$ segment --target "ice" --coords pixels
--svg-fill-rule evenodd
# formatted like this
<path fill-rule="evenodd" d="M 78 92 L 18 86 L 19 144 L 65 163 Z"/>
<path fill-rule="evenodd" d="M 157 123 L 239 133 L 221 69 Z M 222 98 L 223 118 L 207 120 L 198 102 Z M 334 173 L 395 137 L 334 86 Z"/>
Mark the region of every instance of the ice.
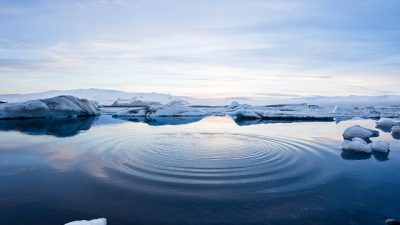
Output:
<path fill-rule="evenodd" d="M 164 105 L 162 106 L 152 106 L 148 107 L 148 111 L 146 115 L 148 117 L 163 117 L 172 116 L 176 117 L 185 116 L 204 116 L 207 114 L 204 110 L 192 107 L 184 106 L 177 105 L 177 106 Z"/>
<path fill-rule="evenodd" d="M 389 118 L 382 118 L 376 122 L 377 127 L 388 128 L 390 128 L 397 125 L 400 125 L 400 122 L 394 120 Z"/>
<path fill-rule="evenodd" d="M 369 129 L 362 127 L 358 125 L 354 125 L 354 126 L 349 127 L 345 130 L 343 134 L 343 138 L 346 140 L 351 140 L 356 137 L 366 140 L 369 140 L 370 137 L 375 137 L 379 136 L 379 131 Z"/>
<path fill-rule="evenodd" d="M 58 96 L 52 98 L 39 100 L 35 100 L 19 103 L 8 103 L 0 104 L 0 119 L 7 119 L 30 118 L 56 118 L 63 117 L 86 116 L 94 116 L 100 114 L 97 104 L 95 102 L 84 99 L 79 99 L 73 96 Z"/>
<path fill-rule="evenodd" d="M 240 110 L 235 111 L 233 115 L 237 117 L 238 118 L 247 118 L 258 119 L 262 117 L 254 111 L 252 110 L 242 109 L 238 109 Z"/>
<path fill-rule="evenodd" d="M 316 97 L 287 98 L 283 99 L 251 98 L 236 97 L 236 98 L 212 99 L 204 99 L 166 94 L 156 93 L 136 93 L 99 89 L 75 89 L 77 90 L 54 91 L 20 95 L 16 94 L 8 95 L 0 95 L 0 101 L 10 103 L 4 103 L 0 104 L 2 108 L 8 106 L 12 103 L 27 101 L 25 106 L 18 103 L 19 106 L 35 109 L 47 116 L 46 107 L 36 100 L 62 95 L 70 95 L 99 102 L 103 113 L 134 117 L 144 117 L 144 112 L 157 116 L 157 114 L 163 114 L 163 116 L 185 116 L 194 114 L 199 115 L 202 110 L 206 116 L 213 115 L 223 116 L 225 115 L 236 116 L 244 118 L 255 119 L 253 118 L 288 120 L 331 120 L 344 117 L 350 118 L 355 117 L 371 118 L 380 117 L 389 117 L 391 118 L 400 117 L 400 98 L 397 96 L 370 96 Z M 184 109 L 187 113 L 177 112 L 182 109 L 175 108 L 167 109 L 170 106 L 181 106 L 192 107 Z M 154 106 L 155 105 L 161 107 L 157 113 L 148 110 L 146 107 Z M 123 108 L 110 113 L 108 108 L 104 108 L 112 106 Z M 136 112 L 127 112 L 130 110 L 136 110 L 137 106 L 147 109 Z M 276 105 L 267 105 L 272 103 Z"/>
<path fill-rule="evenodd" d="M 153 105 L 148 107 L 136 108 L 128 108 L 125 110 L 118 111 L 114 113 L 112 113 L 114 117 L 144 117 L 148 118 L 163 117 L 192 117 L 207 116 L 207 112 L 204 110 L 198 108 L 180 105 Z"/>
<path fill-rule="evenodd" d="M 352 140 L 345 140 L 342 144 L 342 150 L 348 151 L 352 151 L 362 153 L 372 153 L 371 146 L 367 144 L 365 140 L 361 139 L 362 138 L 354 137 L 356 138 L 352 138 Z"/>
<path fill-rule="evenodd" d="M 231 102 L 228 106 L 228 109 L 233 109 L 238 107 L 239 106 L 241 105 L 236 101 Z"/>
<path fill-rule="evenodd" d="M 372 151 L 381 152 L 385 153 L 389 152 L 389 143 L 387 141 L 381 140 L 377 140 L 379 141 L 374 142 L 370 144 L 369 144 L 371 148 Z"/>
<path fill-rule="evenodd" d="M 400 139 L 400 126 L 393 126 L 391 130 L 391 132 L 392 136 L 396 139 Z"/>
<path fill-rule="evenodd" d="M 66 225 L 107 225 L 107 220 L 104 218 L 98 218 L 100 219 L 87 220 L 75 221 L 64 224 Z"/>

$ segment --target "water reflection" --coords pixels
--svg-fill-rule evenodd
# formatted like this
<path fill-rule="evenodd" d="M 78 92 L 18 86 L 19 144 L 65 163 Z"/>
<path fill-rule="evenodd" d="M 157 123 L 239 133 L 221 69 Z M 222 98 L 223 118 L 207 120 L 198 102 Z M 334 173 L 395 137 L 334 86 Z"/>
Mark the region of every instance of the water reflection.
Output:
<path fill-rule="evenodd" d="M 66 118 L 40 119 L 18 120 L 0 120 L 0 131 L 17 131 L 25 134 L 32 135 L 48 135 L 58 137 L 70 137 L 78 134 L 82 131 L 89 130 L 92 126 L 95 121 L 98 120 L 98 117 L 79 117 L 77 118 Z"/>
<path fill-rule="evenodd" d="M 55 134 L 54 129 L 76 130 L 77 121 L 94 119 L 89 131 L 71 138 L 58 138 L 22 135 L 16 132 L 0 132 L 0 224 L 19 224 L 42 225 L 64 224 L 72 220 L 105 217 L 113 224 L 278 224 L 335 224 L 381 224 L 385 216 L 397 217 L 400 206 L 400 180 L 394 178 L 400 167 L 400 142 L 391 138 L 390 134 L 382 133 L 380 139 L 388 140 L 391 146 L 390 161 L 387 154 L 357 155 L 340 151 L 343 130 L 349 126 L 357 124 L 370 128 L 376 126 L 372 120 L 349 121 L 339 124 L 333 123 L 273 123 L 250 126 L 238 126 L 229 117 L 187 118 L 163 118 L 153 121 L 137 120 L 133 122 L 102 116 L 98 118 L 81 118 L 77 120 L 50 120 L 2 121 L 1 130 L 23 131 L 30 134 Z M 184 126 L 159 126 L 169 124 L 188 124 Z M 381 187 L 385 187 L 385 191 L 376 191 Z M 49 122 L 55 124 L 50 130 Z"/>
<path fill-rule="evenodd" d="M 253 119 L 239 118 L 235 118 L 234 121 L 237 125 L 241 126 L 245 126 L 261 124 L 266 124 L 285 123 L 291 123 L 310 122 L 332 122 L 332 120 L 328 119 L 323 119 L 325 118 L 319 119 L 311 119 L 307 120 L 301 119 L 292 119 L 288 120 L 278 119 Z"/>
<path fill-rule="evenodd" d="M 145 123 L 151 126 L 156 126 L 175 125 L 181 125 L 193 123 L 197 122 L 203 119 L 205 117 L 159 117 L 155 118 L 137 117 L 129 117 L 131 118 L 125 117 L 127 118 L 121 117 L 116 117 L 116 119 L 117 119 L 134 122 L 138 122 Z"/>
<path fill-rule="evenodd" d="M 372 156 L 378 161 L 382 162 L 384 161 L 388 161 L 389 159 L 389 153 L 384 153 L 374 152 L 371 154 L 365 153 L 361 153 L 349 151 L 342 151 L 341 155 L 342 159 L 347 160 L 366 160 L 372 158 Z"/>

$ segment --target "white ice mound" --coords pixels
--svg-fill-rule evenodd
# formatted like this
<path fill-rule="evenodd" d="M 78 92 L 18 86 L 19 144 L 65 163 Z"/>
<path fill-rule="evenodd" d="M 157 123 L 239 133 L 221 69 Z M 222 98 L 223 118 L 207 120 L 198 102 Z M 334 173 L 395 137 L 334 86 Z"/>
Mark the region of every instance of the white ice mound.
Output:
<path fill-rule="evenodd" d="M 381 140 L 374 142 L 370 144 L 369 144 L 372 151 L 380 152 L 385 153 L 389 152 L 389 143 L 385 141 Z"/>
<path fill-rule="evenodd" d="M 122 111 L 117 112 L 112 115 L 115 117 L 145 117 L 147 113 L 147 109 L 145 108 L 129 108 L 129 109 Z"/>
<path fill-rule="evenodd" d="M 342 144 L 342 150 L 348 151 L 352 151 L 362 153 L 372 153 L 371 146 L 367 144 L 365 140 L 364 140 L 360 138 L 356 137 L 351 140 L 345 140 Z"/>
<path fill-rule="evenodd" d="M 107 225 L 107 220 L 104 218 L 98 218 L 100 219 L 89 220 L 89 221 L 87 220 L 75 221 L 64 224 L 67 225 Z"/>
<path fill-rule="evenodd" d="M 0 105 L 0 119 L 7 119 L 30 118 L 70 117 L 73 116 L 94 116 L 100 114 L 96 103 L 85 99 L 79 99 L 73 96 L 58 96 L 52 98 L 39 100 L 35 100 L 19 103 L 5 103 Z"/>
<path fill-rule="evenodd" d="M 231 102 L 228 106 L 228 109 L 233 109 L 238 107 L 241 105 L 236 101 Z"/>
<path fill-rule="evenodd" d="M 376 122 L 377 127 L 390 128 L 394 126 L 400 125 L 400 123 L 392 119 L 388 118 L 382 118 Z"/>
<path fill-rule="evenodd" d="M 396 137 L 400 138 L 400 126 L 393 126 L 391 130 L 391 132 L 392 136 L 398 138 Z"/>
<path fill-rule="evenodd" d="M 207 114 L 204 110 L 193 107 L 178 105 L 173 106 L 169 105 L 161 105 L 159 106 L 152 106 L 148 107 L 147 117 L 175 117 L 196 116 L 204 116 Z"/>
<path fill-rule="evenodd" d="M 371 137 L 375 137 L 379 136 L 379 131 L 369 129 L 362 127 L 358 125 L 354 125 L 354 126 L 349 127 L 345 130 L 343 134 L 343 138 L 346 140 L 351 140 L 356 137 L 366 140 L 367 140 Z"/>
<path fill-rule="evenodd" d="M 262 117 L 254 111 L 253 110 L 245 109 L 240 109 L 235 112 L 234 111 L 234 116 L 235 116 L 239 118 L 248 118 L 257 119 Z"/>

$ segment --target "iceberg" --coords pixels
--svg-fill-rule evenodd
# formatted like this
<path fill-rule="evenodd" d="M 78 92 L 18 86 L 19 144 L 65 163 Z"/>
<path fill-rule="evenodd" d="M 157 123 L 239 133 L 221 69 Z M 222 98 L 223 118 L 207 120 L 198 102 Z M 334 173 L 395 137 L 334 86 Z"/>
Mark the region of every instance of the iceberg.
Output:
<path fill-rule="evenodd" d="M 64 224 L 67 225 L 107 225 L 107 220 L 104 218 L 98 218 L 100 219 L 89 220 L 89 221 L 87 220 L 75 221 Z"/>
<path fill-rule="evenodd" d="M 204 116 L 207 114 L 204 110 L 192 107 L 185 106 L 181 105 L 177 105 L 173 106 L 169 105 L 163 105 L 161 106 L 152 106 L 148 107 L 147 117 L 166 117 L 170 116 L 175 117 L 196 116 Z"/>
<path fill-rule="evenodd" d="M 389 118 L 382 118 L 376 122 L 377 127 L 388 128 L 390 128 L 394 126 L 400 125 L 400 122 L 394 120 Z"/>
<path fill-rule="evenodd" d="M 379 131 L 369 129 L 362 127 L 358 125 L 354 125 L 354 126 L 349 127 L 345 130 L 343 134 L 343 138 L 346 140 L 351 140 L 354 138 L 360 138 L 365 140 L 369 140 L 370 137 L 375 137 L 379 136 Z"/>
<path fill-rule="evenodd" d="M 345 140 L 342 144 L 342 150 L 348 151 L 352 151 L 362 153 L 371 153 L 372 151 L 370 145 L 367 144 L 366 141 L 358 137 L 354 137 L 356 138 L 352 138 L 352 140 Z"/>
<path fill-rule="evenodd" d="M 241 105 L 236 101 L 231 102 L 228 106 L 228 109 L 233 109 L 238 107 Z"/>
<path fill-rule="evenodd" d="M 369 144 L 372 151 L 376 152 L 385 153 L 389 152 L 389 143 L 385 141 L 381 140 L 377 140 L 379 141 L 374 142 L 370 144 Z"/>
<path fill-rule="evenodd" d="M 51 118 L 70 117 L 91 116 L 95 116 L 100 115 L 98 108 L 97 103 L 84 99 L 79 99 L 73 96 L 59 96 L 47 99 L 34 100 L 18 103 L 8 103 L 0 104 L 0 119 L 15 119 L 38 118 Z"/>
<path fill-rule="evenodd" d="M 203 117 L 209 114 L 205 111 L 198 108 L 181 105 L 154 105 L 141 108 L 129 108 L 123 111 L 119 111 L 115 113 L 113 113 L 113 117 L 144 117 L 148 118 L 165 117 Z"/>
<path fill-rule="evenodd" d="M 391 130 L 391 132 L 392 136 L 396 139 L 400 139 L 400 126 L 393 126 Z"/>

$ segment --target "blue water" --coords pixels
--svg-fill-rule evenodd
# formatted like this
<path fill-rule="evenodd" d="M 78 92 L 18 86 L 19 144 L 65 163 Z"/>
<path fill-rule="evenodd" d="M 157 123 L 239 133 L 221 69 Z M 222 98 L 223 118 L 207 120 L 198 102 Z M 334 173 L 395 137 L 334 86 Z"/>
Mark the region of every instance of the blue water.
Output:
<path fill-rule="evenodd" d="M 400 218 L 400 142 L 384 131 L 380 131 L 380 137 L 372 139 L 383 139 L 389 141 L 391 149 L 389 154 L 360 155 L 341 152 L 342 131 L 355 123 L 374 129 L 374 120 L 352 120 L 339 122 L 300 122 L 284 123 L 280 121 L 235 121 L 228 117 L 188 118 L 163 118 L 151 121 L 139 120 L 120 120 L 105 115 L 98 118 L 4 121 L 0 121 L 0 224 L 46 225 L 63 224 L 70 221 L 106 217 L 109 225 L 122 224 L 335 224 L 383 224 L 386 217 Z"/>

